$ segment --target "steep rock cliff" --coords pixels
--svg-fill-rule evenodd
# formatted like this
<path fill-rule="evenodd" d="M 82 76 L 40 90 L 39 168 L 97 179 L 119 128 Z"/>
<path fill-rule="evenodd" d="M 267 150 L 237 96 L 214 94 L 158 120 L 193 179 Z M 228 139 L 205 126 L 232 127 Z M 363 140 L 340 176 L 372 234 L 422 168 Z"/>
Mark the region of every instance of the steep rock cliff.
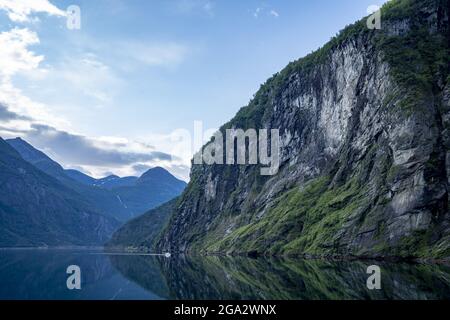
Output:
<path fill-rule="evenodd" d="M 449 209 L 450 153 L 449 0 L 392 0 L 382 8 L 382 30 L 369 30 L 364 19 L 345 29 L 322 48 L 308 56 L 290 64 L 264 84 L 249 104 L 238 112 L 235 118 L 221 128 L 222 132 L 228 128 L 280 129 L 281 165 L 277 175 L 261 177 L 259 165 L 193 165 L 190 183 L 178 203 L 169 224 L 157 244 L 158 250 L 210 252 L 327 255 L 332 254 L 377 256 L 382 255 L 425 257 L 450 257 L 450 218 Z"/>

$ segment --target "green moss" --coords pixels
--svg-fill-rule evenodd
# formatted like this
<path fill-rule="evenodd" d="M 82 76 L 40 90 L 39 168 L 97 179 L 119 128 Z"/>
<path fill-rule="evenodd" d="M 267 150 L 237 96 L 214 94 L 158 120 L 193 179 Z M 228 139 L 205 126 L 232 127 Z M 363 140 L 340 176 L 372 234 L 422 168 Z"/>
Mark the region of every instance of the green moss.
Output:
<path fill-rule="evenodd" d="M 438 79 L 444 75 L 443 82 L 449 73 L 450 55 L 447 43 L 447 39 L 444 34 L 430 32 L 427 23 L 419 13 L 422 7 L 426 5 L 436 5 L 436 1 L 431 0 L 426 1 L 398 0 L 396 1 L 391 1 L 382 7 L 382 13 L 383 19 L 393 21 L 407 19 L 410 29 L 408 33 L 404 35 L 392 36 L 382 32 L 377 34 L 373 41 L 376 47 L 384 53 L 384 58 L 389 65 L 392 77 L 398 84 L 407 89 L 407 92 L 399 92 L 402 98 L 398 106 L 403 109 L 410 110 L 421 104 L 433 91 Z M 390 96 L 388 100 L 393 100 Z"/>
<path fill-rule="evenodd" d="M 387 176 L 387 181 L 391 182 L 396 178 L 400 171 L 401 167 L 396 165 L 392 165 L 389 170 Z"/>
<path fill-rule="evenodd" d="M 374 246 L 373 252 L 393 256 L 407 258 L 433 258 L 438 259 L 450 257 L 450 238 L 448 237 L 442 239 L 437 243 L 433 245 L 432 234 L 433 234 L 431 229 L 425 230 L 418 230 L 409 235 L 402 238 L 395 244 L 388 244 L 382 237 L 386 227 L 382 221 L 376 236 L 380 238 L 380 243 Z"/>
<path fill-rule="evenodd" d="M 329 188 L 330 177 L 322 177 L 308 183 L 304 188 L 294 188 L 277 199 L 272 207 L 259 221 L 245 225 L 226 236 L 222 240 L 207 244 L 207 251 L 212 252 L 224 251 L 241 252 L 247 252 L 284 253 L 288 254 L 333 252 L 338 249 L 333 242 L 337 233 L 350 215 L 362 205 L 364 198 L 361 194 L 362 190 L 356 179 L 352 179 L 340 187 Z"/>
<path fill-rule="evenodd" d="M 385 221 L 382 221 L 378 224 L 377 228 L 375 237 L 376 236 L 377 238 L 381 238 L 385 235 L 387 228 L 386 223 Z"/>
<path fill-rule="evenodd" d="M 389 244 L 384 241 L 381 241 L 381 242 L 373 247 L 373 253 L 383 253 L 389 250 L 390 247 Z"/>
<path fill-rule="evenodd" d="M 382 49 L 385 54 L 385 58 L 390 65 L 392 74 L 396 81 L 408 87 L 416 90 L 411 98 L 423 95 L 423 90 L 431 90 L 430 85 L 437 72 L 448 63 L 448 51 L 445 43 L 446 39 L 442 35 L 429 33 L 428 29 L 421 28 L 419 29 L 412 29 L 408 35 L 404 36 L 382 36 L 378 37 L 377 45 Z"/>
<path fill-rule="evenodd" d="M 442 239 L 436 244 L 431 248 L 432 257 L 446 259 L 450 259 L 450 234 Z"/>
<path fill-rule="evenodd" d="M 382 15 L 386 18 L 391 20 L 392 19 L 403 19 L 407 18 L 413 13 L 411 3 L 412 5 L 411 0 L 399 0 L 395 1 L 390 1 L 383 5 L 382 9 Z"/>
<path fill-rule="evenodd" d="M 385 253 L 396 256 L 401 257 L 421 257 L 425 258 L 430 257 L 434 257 L 430 246 L 430 242 L 431 232 L 426 230 L 419 230 L 412 233 L 411 235 L 403 237 L 396 246 L 385 248 Z"/>

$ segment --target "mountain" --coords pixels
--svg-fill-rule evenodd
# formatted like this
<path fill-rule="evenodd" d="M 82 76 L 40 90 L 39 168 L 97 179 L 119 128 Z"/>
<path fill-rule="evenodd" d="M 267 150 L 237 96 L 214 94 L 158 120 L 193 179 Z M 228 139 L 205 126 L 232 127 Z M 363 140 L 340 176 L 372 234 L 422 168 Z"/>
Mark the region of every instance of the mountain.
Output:
<path fill-rule="evenodd" d="M 91 185 L 95 184 L 97 180 L 96 179 L 85 174 L 77 170 L 70 169 L 66 169 L 65 172 L 67 176 L 76 181 L 83 184 L 87 185 Z"/>
<path fill-rule="evenodd" d="M 102 245 L 119 225 L 118 221 L 97 212 L 86 202 L 83 197 L 64 185 L 56 179 L 46 174 L 23 159 L 10 145 L 0 138 L 0 179 L 1 183 L 0 202 L 0 247 L 28 246 Z M 53 165 L 46 162 L 46 166 L 53 167 Z"/>
<path fill-rule="evenodd" d="M 232 120 L 221 128 L 221 132 L 229 128 L 280 129 L 280 168 L 275 176 L 261 176 L 261 165 L 192 165 L 190 182 L 181 197 L 168 225 L 157 244 L 159 251 L 186 252 L 320 256 L 338 256 L 450 258 L 450 224 L 449 201 L 450 161 L 450 55 L 449 0 L 391 0 L 381 8 L 382 30 L 368 29 L 365 18 L 346 28 L 319 50 L 290 64 L 266 82 L 246 107 L 240 110 Z"/>
<path fill-rule="evenodd" d="M 140 177 L 126 177 L 122 178 L 113 175 L 100 179 L 96 179 L 89 176 L 76 170 L 66 170 L 59 164 L 42 152 L 36 149 L 21 138 L 6 140 L 24 159 L 42 171 L 55 178 L 67 187 L 80 194 L 94 208 L 98 211 L 124 222 L 157 206 L 179 195 L 185 187 L 186 183 L 177 179 L 163 168 L 154 168 L 149 170 Z"/>
<path fill-rule="evenodd" d="M 112 238 L 107 245 L 110 249 L 133 251 L 132 250 L 150 252 L 153 248 L 154 242 L 169 220 L 171 214 L 176 207 L 178 198 L 176 198 L 158 207 L 153 209 L 142 215 L 130 221 L 115 232 Z"/>
<path fill-rule="evenodd" d="M 69 179 L 61 165 L 54 161 L 42 152 L 36 149 L 25 141 L 20 138 L 14 139 L 9 139 L 5 141 L 12 147 L 20 154 L 23 159 L 32 164 L 37 168 L 59 180 L 68 182 Z"/>
<path fill-rule="evenodd" d="M 109 189 L 113 189 L 117 187 L 122 187 L 133 186 L 134 184 L 138 179 L 138 177 L 130 176 L 132 177 L 124 177 L 122 178 L 115 175 L 111 175 L 104 178 L 96 180 L 93 184 L 93 185 L 104 188 Z"/>
<path fill-rule="evenodd" d="M 56 179 L 67 187 L 75 191 L 85 198 L 85 201 L 90 203 L 90 205 L 98 211 L 110 216 L 120 221 L 126 221 L 132 217 L 129 211 L 120 201 L 115 194 L 101 188 L 98 188 L 80 181 L 81 175 L 88 177 L 81 180 L 89 180 L 89 178 L 96 180 L 77 171 L 74 178 L 74 169 L 68 172 L 59 164 L 42 152 L 38 150 L 21 138 L 5 140 L 9 144 L 27 161 L 37 168 Z"/>
<path fill-rule="evenodd" d="M 115 187 L 110 189 L 115 193 L 131 212 L 134 217 L 151 208 L 154 208 L 168 201 L 181 194 L 186 186 L 185 182 L 177 179 L 166 170 L 159 167 L 155 167 L 145 172 L 142 176 L 135 180 L 133 184 Z M 152 198 L 148 196 L 152 194 Z"/>

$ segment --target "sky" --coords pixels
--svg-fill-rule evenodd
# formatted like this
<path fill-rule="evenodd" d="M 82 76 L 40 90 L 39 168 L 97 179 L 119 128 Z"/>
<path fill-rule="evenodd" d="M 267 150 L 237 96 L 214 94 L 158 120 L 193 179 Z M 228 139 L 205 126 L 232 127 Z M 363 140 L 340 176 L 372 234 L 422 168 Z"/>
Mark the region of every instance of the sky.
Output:
<path fill-rule="evenodd" d="M 189 138 L 193 133 L 195 121 L 201 121 L 204 130 L 218 128 L 232 118 L 240 108 L 246 105 L 264 81 L 292 61 L 302 57 L 320 47 L 345 26 L 365 16 L 369 7 L 382 4 L 385 0 L 274 0 L 268 1 L 248 0 L 0 0 L 0 137 L 5 138 L 22 137 L 67 168 L 77 169 L 98 178 L 111 174 L 122 176 L 139 175 L 153 166 L 162 166 L 184 181 L 189 179 L 190 160 L 195 149 Z M 67 8 L 74 5 L 80 9 L 81 24 L 79 29 L 67 28 Z"/>

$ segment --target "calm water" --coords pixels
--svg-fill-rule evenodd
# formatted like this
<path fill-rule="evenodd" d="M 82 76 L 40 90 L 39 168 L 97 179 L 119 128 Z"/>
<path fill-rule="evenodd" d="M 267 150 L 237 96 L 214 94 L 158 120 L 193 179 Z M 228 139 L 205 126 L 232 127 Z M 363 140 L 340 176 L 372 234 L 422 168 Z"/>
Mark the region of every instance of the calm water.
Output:
<path fill-rule="evenodd" d="M 338 262 L 294 260 L 290 259 L 201 257 L 171 257 L 132 255 L 108 255 L 99 251 L 29 250 L 0 250 L 0 299 L 175 299 L 450 299 L 450 267 L 439 265 L 422 265 L 378 263 L 382 271 L 382 290 L 371 291 L 366 288 L 366 270 L 371 262 Z M 78 265 L 81 269 L 82 289 L 70 291 L 66 286 L 66 268 L 70 265 Z"/>

